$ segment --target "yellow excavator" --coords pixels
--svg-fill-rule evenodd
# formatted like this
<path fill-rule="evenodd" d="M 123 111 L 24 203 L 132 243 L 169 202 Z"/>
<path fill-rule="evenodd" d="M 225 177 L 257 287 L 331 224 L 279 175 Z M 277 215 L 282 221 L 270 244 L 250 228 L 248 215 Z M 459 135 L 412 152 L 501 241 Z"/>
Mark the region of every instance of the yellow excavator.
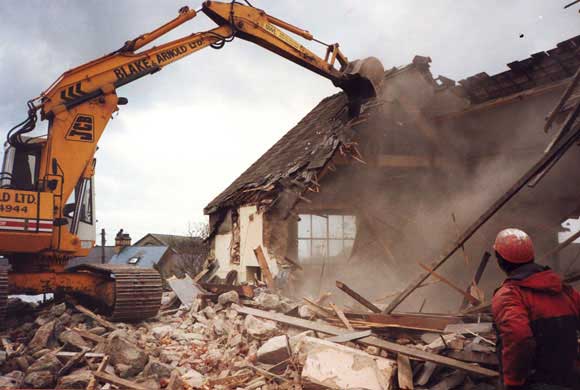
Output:
<path fill-rule="evenodd" d="M 66 293 L 78 295 L 92 301 L 97 310 L 115 321 L 133 321 L 155 316 L 161 303 L 162 283 L 157 271 L 133 266 L 85 265 L 66 268 L 70 258 L 88 256 L 96 241 L 93 177 L 97 144 L 110 118 L 128 100 L 115 94 L 118 88 L 159 71 L 166 66 L 207 47 L 220 48 L 237 37 L 252 42 L 328 79 L 348 95 L 351 114 L 356 115 L 361 103 L 374 96 L 383 76 L 383 66 L 375 57 L 349 62 L 336 44 L 326 45 L 324 58 L 318 56 L 291 37 L 288 32 L 308 40 L 321 43 L 308 32 L 267 14 L 249 3 L 205 1 L 199 11 L 185 7 L 181 8 L 177 17 L 156 29 L 127 42 L 118 50 L 65 72 L 39 96 L 28 102 L 28 118 L 8 132 L 0 181 L 0 255 L 7 259 L 9 266 L 0 268 L 0 326 L 4 321 L 8 294 Z M 195 33 L 143 51 L 138 50 L 194 17 L 201 11 L 218 25 L 209 31 Z M 39 111 L 41 120 L 48 120 L 48 134 L 34 138 L 26 134 L 35 129 Z"/>

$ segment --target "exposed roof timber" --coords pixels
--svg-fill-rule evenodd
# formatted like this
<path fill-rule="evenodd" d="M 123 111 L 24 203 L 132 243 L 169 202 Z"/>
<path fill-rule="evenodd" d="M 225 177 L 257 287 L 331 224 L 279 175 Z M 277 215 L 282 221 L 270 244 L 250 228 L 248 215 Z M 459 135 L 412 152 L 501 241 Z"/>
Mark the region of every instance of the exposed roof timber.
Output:
<path fill-rule="evenodd" d="M 457 118 L 465 115 L 483 111 L 494 108 L 499 106 L 518 102 L 527 98 L 538 96 L 551 92 L 563 90 L 570 82 L 571 78 L 566 78 L 566 79 L 547 85 L 545 85 L 533 88 L 511 95 L 499 98 L 471 106 L 465 110 L 449 113 L 443 115 L 435 116 L 431 118 L 434 121 L 439 122 Z"/>
<path fill-rule="evenodd" d="M 393 68 L 385 72 L 385 81 L 389 81 L 395 93 L 388 95 L 399 103 L 413 118 L 414 124 L 435 147 L 440 140 L 435 124 L 446 120 L 477 112 L 563 89 L 568 79 L 580 65 L 580 35 L 560 43 L 554 49 L 534 54 L 526 59 L 508 64 L 510 69 L 493 76 L 482 73 L 461 81 L 458 86 L 451 80 L 441 77 L 434 80 L 429 70 L 430 57 L 416 56 L 411 64 L 397 68 Z M 205 207 L 205 214 L 213 214 L 221 210 L 245 204 L 263 205 L 268 208 L 276 204 L 284 203 L 286 211 L 291 210 L 298 198 L 295 194 L 300 193 L 309 188 L 317 188 L 319 179 L 340 164 L 340 160 L 330 163 L 341 146 L 356 140 L 356 135 L 352 128 L 358 123 L 349 123 L 346 114 L 346 97 L 340 93 L 324 99 L 295 126 L 244 172 L 227 188 Z M 410 87 L 405 83 L 407 75 L 423 78 L 426 83 L 417 83 L 416 88 L 422 89 L 431 100 L 406 102 L 403 95 Z M 385 96 L 383 100 L 375 99 L 364 106 L 362 111 L 372 115 L 390 102 Z M 472 106 L 463 109 L 470 101 Z M 431 112 L 448 113 L 437 115 Z"/>

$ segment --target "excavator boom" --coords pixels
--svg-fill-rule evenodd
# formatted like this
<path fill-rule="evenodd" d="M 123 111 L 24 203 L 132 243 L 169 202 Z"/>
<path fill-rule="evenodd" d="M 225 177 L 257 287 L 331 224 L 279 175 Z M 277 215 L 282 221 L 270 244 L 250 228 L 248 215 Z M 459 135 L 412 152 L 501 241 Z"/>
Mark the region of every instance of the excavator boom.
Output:
<path fill-rule="evenodd" d="M 0 177 L 0 254 L 10 259 L 11 272 L 0 269 L 0 318 L 7 293 L 41 293 L 59 291 L 84 295 L 108 307 L 111 318 L 123 319 L 140 318 L 153 315 L 160 302 L 161 282 L 155 271 L 134 268 L 106 266 L 78 267 L 73 271 L 65 268 L 70 257 L 86 256 L 95 244 L 95 228 L 93 179 L 97 144 L 113 113 L 128 100 L 116 95 L 117 88 L 157 72 L 168 65 L 209 46 L 219 49 L 236 37 L 250 41 L 326 78 L 346 92 L 350 102 L 351 114 L 364 100 L 374 96 L 383 77 L 383 68 L 379 61 L 373 58 L 350 63 L 337 44 L 327 45 L 324 57 L 319 56 L 288 35 L 293 34 L 307 40 L 319 42 L 309 32 L 269 15 L 262 10 L 233 1 L 229 3 L 205 1 L 200 10 L 218 25 L 214 29 L 196 33 L 144 50 L 145 46 L 197 16 L 197 12 L 187 7 L 181 8 L 177 17 L 154 30 L 128 41 L 118 50 L 65 72 L 38 97 L 28 102 L 28 118 L 9 132 L 6 153 Z M 27 134 L 35 128 L 38 110 L 42 120 L 49 120 L 47 137 L 27 138 Z"/>

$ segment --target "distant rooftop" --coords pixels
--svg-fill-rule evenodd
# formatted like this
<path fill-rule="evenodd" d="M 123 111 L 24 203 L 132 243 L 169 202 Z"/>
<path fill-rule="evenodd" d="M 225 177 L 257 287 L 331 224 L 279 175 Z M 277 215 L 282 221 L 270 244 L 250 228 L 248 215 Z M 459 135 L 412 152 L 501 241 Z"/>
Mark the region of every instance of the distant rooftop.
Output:
<path fill-rule="evenodd" d="M 150 246 L 138 247 L 133 246 L 129 247 L 125 247 L 120 253 L 113 256 L 110 261 L 111 264 L 124 265 L 133 265 L 146 268 L 151 268 L 162 259 L 166 252 L 171 249 L 167 246 Z"/>

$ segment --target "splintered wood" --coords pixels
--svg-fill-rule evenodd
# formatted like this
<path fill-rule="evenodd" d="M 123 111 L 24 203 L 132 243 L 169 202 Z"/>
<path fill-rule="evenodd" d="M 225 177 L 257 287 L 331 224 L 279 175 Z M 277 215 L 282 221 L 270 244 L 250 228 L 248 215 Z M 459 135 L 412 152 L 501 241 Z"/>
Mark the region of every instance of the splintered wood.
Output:
<path fill-rule="evenodd" d="M 267 287 L 272 289 L 275 288 L 274 281 L 273 277 L 270 270 L 266 259 L 261 246 L 259 246 L 253 250 L 259 265 L 262 272 L 262 275 L 266 283 Z"/>
<path fill-rule="evenodd" d="M 475 306 L 480 304 L 480 301 L 474 297 L 469 293 L 464 291 L 446 278 L 436 272 L 427 266 L 421 263 L 418 263 L 421 267 L 441 281 L 463 296 L 471 303 Z"/>
<path fill-rule="evenodd" d="M 497 377 L 499 372 L 485 368 L 464 363 L 460 361 L 443 356 L 383 340 L 373 336 L 369 336 L 357 341 L 366 345 L 372 346 L 392 352 L 397 353 L 420 360 L 427 361 L 431 361 L 441 365 L 488 377 Z M 350 333 L 349 331 L 341 328 L 325 324 L 292 317 L 277 313 L 268 312 L 247 307 L 241 307 L 237 310 L 242 313 L 271 320 L 288 325 L 300 328 L 336 336 Z"/>
<path fill-rule="evenodd" d="M 100 316 L 94 313 L 88 309 L 78 304 L 73 307 L 78 311 L 88 316 L 97 322 L 104 327 L 108 329 L 113 330 L 117 329 L 115 325 L 108 321 L 104 319 Z"/>
<path fill-rule="evenodd" d="M 336 280 L 336 287 L 344 292 L 362 305 L 366 307 L 370 310 L 375 313 L 381 313 L 381 310 L 365 298 L 353 290 L 344 283 Z"/>
<path fill-rule="evenodd" d="M 147 390 L 146 388 L 131 381 L 117 377 L 117 376 L 103 372 L 94 372 L 94 376 L 99 380 L 115 385 L 122 389 L 139 390 Z"/>
<path fill-rule="evenodd" d="M 399 353 L 397 356 L 398 378 L 399 389 L 404 390 L 414 390 L 413 379 L 413 374 L 409 358 Z"/>

